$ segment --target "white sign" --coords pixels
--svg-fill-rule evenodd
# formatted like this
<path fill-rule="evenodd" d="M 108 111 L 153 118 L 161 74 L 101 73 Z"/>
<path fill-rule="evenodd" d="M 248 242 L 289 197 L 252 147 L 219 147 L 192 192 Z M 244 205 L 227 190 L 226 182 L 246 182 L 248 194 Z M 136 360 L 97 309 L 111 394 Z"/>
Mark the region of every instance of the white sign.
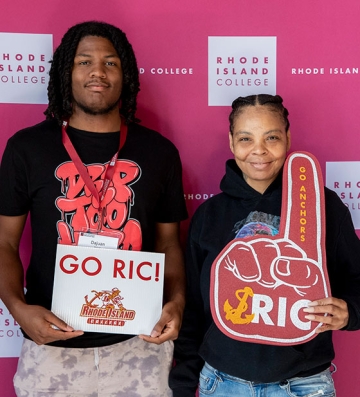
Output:
<path fill-rule="evenodd" d="M 0 357 L 19 357 L 22 345 L 23 340 L 23 336 L 19 326 L 13 318 L 6 307 L 0 299 Z"/>
<path fill-rule="evenodd" d="M 47 93 L 47 88 L 49 77 L 50 62 L 53 52 L 53 39 L 51 34 L 33 34 L 11 33 L 0 33 L 0 103 L 43 104 L 48 104 Z"/>
<path fill-rule="evenodd" d="M 342 162 L 326 162 L 326 186 L 337 193 L 346 206 L 349 208 L 351 214 L 355 229 L 360 229 L 360 161 L 346 161 Z"/>
<path fill-rule="evenodd" d="M 162 306 L 164 267 L 164 254 L 121 250 L 62 245 L 58 245 L 56 260 L 52 307 L 51 311 L 76 330 L 99 332 L 130 334 L 150 334 L 161 314 Z"/>
<path fill-rule="evenodd" d="M 208 37 L 208 106 L 230 106 L 233 100 L 240 96 L 244 96 L 256 94 L 276 94 L 276 37 L 219 37 Z"/>

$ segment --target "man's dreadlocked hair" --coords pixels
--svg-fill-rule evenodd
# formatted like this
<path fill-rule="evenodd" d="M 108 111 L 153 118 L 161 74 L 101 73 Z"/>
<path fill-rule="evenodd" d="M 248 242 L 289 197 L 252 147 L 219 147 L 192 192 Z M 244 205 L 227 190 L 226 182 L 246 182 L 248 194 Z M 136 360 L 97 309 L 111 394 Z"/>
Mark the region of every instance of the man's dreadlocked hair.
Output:
<path fill-rule="evenodd" d="M 135 117 L 136 107 L 136 98 L 140 88 L 138 68 L 134 52 L 126 36 L 121 30 L 114 26 L 106 23 L 95 21 L 90 21 L 75 25 L 66 32 L 59 46 L 54 53 L 53 58 L 51 62 L 50 77 L 48 88 L 48 95 L 49 103 L 48 107 L 44 113 L 47 119 L 56 119 L 60 125 L 63 119 L 69 118 L 72 113 L 72 69 L 77 47 L 81 39 L 87 36 L 94 36 L 106 38 L 111 42 L 118 54 L 121 61 L 121 65 L 123 76 L 120 111 L 125 118 L 126 122 L 136 121 Z"/>

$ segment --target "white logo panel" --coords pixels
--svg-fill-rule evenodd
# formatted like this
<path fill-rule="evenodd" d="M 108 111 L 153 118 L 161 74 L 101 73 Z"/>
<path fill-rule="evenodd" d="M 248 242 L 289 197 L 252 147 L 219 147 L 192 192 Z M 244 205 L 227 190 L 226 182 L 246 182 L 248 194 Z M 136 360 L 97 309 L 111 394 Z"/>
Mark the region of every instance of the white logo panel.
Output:
<path fill-rule="evenodd" d="M 49 77 L 50 61 L 52 57 L 53 49 L 52 38 L 52 34 L 33 34 L 11 33 L 0 33 L 0 103 L 42 104 L 48 104 L 47 93 L 47 88 Z"/>
<path fill-rule="evenodd" d="M 23 336 L 19 326 L 13 318 L 4 304 L 0 299 L 0 357 L 19 357 L 22 345 L 23 340 Z"/>
<path fill-rule="evenodd" d="M 208 38 L 208 106 L 229 106 L 236 97 L 257 94 L 276 94 L 276 37 L 215 37 L 213 36 Z"/>
<path fill-rule="evenodd" d="M 360 161 L 346 161 L 342 162 L 326 162 L 326 186 L 337 193 L 344 203 L 349 209 L 351 214 L 355 229 L 360 229 Z"/>

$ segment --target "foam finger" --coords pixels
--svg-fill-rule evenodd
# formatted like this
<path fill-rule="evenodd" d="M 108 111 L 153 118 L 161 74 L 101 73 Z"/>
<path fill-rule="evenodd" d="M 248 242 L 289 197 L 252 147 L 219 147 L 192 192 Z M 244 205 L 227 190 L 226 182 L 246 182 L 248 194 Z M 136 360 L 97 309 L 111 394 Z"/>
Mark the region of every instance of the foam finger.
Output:
<path fill-rule="evenodd" d="M 325 260 L 325 224 L 324 201 L 324 194 L 323 181 L 320 166 L 316 158 L 312 154 L 304 152 L 294 152 L 288 157 L 284 167 L 283 182 L 283 197 L 280 230 L 279 235 L 284 238 L 293 242 L 306 252 L 307 257 L 317 261 L 321 267 Z"/>

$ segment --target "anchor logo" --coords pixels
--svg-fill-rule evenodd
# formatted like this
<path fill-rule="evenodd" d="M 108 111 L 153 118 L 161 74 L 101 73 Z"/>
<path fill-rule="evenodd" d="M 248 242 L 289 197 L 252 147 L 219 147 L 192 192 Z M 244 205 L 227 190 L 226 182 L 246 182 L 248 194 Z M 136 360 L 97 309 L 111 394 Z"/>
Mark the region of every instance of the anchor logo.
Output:
<path fill-rule="evenodd" d="M 242 315 L 248 308 L 247 300 L 249 296 L 253 297 L 254 294 L 252 289 L 249 287 L 244 287 L 244 289 L 240 289 L 236 291 L 235 295 L 239 301 L 237 308 L 232 307 L 227 299 L 224 304 L 224 310 L 226 314 L 226 319 L 231 321 L 234 324 L 249 324 L 254 318 L 255 314 L 246 314 L 243 318 Z M 243 295 L 241 296 L 241 292 Z"/>

